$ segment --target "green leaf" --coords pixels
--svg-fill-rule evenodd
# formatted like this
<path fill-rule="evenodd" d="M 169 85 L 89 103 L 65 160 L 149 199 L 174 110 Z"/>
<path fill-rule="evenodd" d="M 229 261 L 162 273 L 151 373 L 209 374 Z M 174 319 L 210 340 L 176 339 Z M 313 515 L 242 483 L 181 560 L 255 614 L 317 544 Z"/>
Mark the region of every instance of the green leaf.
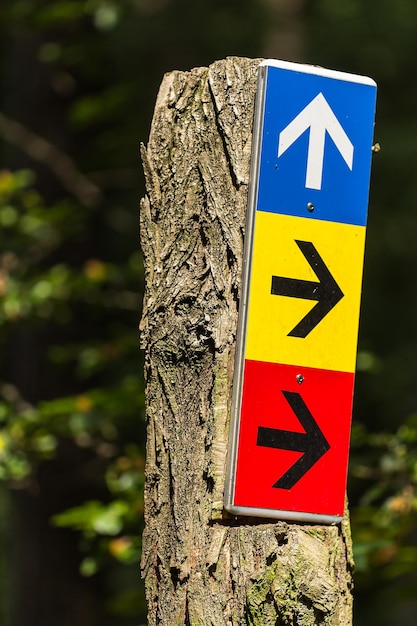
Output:
<path fill-rule="evenodd" d="M 128 512 L 128 503 L 118 500 L 105 505 L 97 501 L 90 501 L 80 506 L 69 509 L 53 517 L 53 521 L 55 525 L 63 527 L 70 527 L 76 530 L 84 531 L 87 536 L 92 535 L 98 535 L 115 536 L 123 529 L 124 519 Z"/>
<path fill-rule="evenodd" d="M 81 563 L 80 566 L 80 573 L 85 577 L 90 577 L 94 575 L 98 570 L 98 565 L 97 561 L 94 557 L 90 556 L 84 558 Z"/>

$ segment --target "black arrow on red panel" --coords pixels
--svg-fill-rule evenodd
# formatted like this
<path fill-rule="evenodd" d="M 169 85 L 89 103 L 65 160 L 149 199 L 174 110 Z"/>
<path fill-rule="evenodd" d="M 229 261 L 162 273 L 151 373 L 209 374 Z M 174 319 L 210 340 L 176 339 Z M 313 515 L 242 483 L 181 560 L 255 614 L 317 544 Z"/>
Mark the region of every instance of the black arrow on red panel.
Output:
<path fill-rule="evenodd" d="M 341 299 L 344 295 L 321 257 L 312 242 L 295 240 L 296 243 L 317 277 L 319 282 L 272 276 L 271 293 L 273 295 L 284 296 L 317 301 L 317 303 L 309 312 L 291 331 L 288 336 L 304 338 L 310 333 Z"/>
<path fill-rule="evenodd" d="M 290 490 L 314 465 L 330 448 L 330 446 L 300 394 L 296 392 L 282 391 L 291 408 L 299 420 L 306 433 L 295 432 L 263 427 L 258 427 L 257 446 L 266 447 L 304 453 L 272 487 Z"/>

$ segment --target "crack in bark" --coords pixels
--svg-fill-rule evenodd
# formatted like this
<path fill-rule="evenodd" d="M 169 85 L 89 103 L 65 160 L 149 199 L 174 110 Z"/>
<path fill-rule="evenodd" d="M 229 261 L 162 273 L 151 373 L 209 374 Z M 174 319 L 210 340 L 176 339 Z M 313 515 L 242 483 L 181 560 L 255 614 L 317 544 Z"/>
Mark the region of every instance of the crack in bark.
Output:
<path fill-rule="evenodd" d="M 234 170 L 234 168 L 225 137 L 223 128 L 220 123 L 219 114 L 212 87 L 212 86 L 209 80 L 208 84 L 208 88 L 211 98 L 214 116 L 215 125 L 220 139 L 223 147 L 223 151 L 227 163 L 231 181 L 236 190 L 239 191 L 241 184 L 238 180 L 237 176 Z"/>

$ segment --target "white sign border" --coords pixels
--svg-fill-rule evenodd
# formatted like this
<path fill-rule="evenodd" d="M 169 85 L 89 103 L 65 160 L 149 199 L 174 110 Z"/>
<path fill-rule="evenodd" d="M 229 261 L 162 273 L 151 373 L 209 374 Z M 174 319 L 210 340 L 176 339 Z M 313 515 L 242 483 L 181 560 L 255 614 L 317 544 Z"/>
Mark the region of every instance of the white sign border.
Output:
<path fill-rule="evenodd" d="M 266 59 L 260 63 L 260 67 L 275 67 L 281 69 L 292 71 L 298 71 L 301 73 L 310 74 L 343 81 L 377 87 L 376 82 L 371 78 L 367 76 L 357 75 L 341 71 L 324 68 L 320 66 L 297 63 L 287 61 L 271 59 Z"/>

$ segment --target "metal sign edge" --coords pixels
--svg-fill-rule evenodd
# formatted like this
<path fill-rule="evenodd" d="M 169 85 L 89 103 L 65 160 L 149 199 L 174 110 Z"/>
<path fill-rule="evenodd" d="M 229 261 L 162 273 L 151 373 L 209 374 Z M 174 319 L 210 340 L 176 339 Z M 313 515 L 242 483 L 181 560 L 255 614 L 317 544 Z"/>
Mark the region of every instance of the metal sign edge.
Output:
<path fill-rule="evenodd" d="M 300 522 L 307 522 L 330 525 L 338 524 L 343 520 L 343 516 L 321 514 L 302 512 L 290 511 L 275 509 L 269 509 L 261 508 L 236 506 L 232 505 L 226 510 L 235 515 L 251 516 L 255 517 L 270 518 L 282 520 L 286 520 Z"/>
<path fill-rule="evenodd" d="M 324 77 L 351 82 L 358 84 L 362 84 L 370 86 L 377 87 L 376 82 L 368 76 L 358 75 L 346 72 L 324 68 L 320 66 L 310 65 L 273 59 L 266 59 L 261 62 L 260 67 L 271 67 Z"/>
<path fill-rule="evenodd" d="M 246 335 L 252 256 L 254 224 L 255 220 L 259 180 L 260 158 L 262 143 L 262 135 L 267 77 L 267 69 L 260 64 L 258 68 L 257 88 L 256 90 L 252 139 L 253 143 L 251 153 L 250 170 L 246 216 L 244 245 L 242 265 L 242 289 L 239 307 L 234 366 L 230 426 L 228 444 L 224 498 L 224 507 L 230 513 L 233 506 L 236 472 L 236 467 L 240 426 L 240 416 L 242 396 L 244 361 L 246 342 Z"/>

